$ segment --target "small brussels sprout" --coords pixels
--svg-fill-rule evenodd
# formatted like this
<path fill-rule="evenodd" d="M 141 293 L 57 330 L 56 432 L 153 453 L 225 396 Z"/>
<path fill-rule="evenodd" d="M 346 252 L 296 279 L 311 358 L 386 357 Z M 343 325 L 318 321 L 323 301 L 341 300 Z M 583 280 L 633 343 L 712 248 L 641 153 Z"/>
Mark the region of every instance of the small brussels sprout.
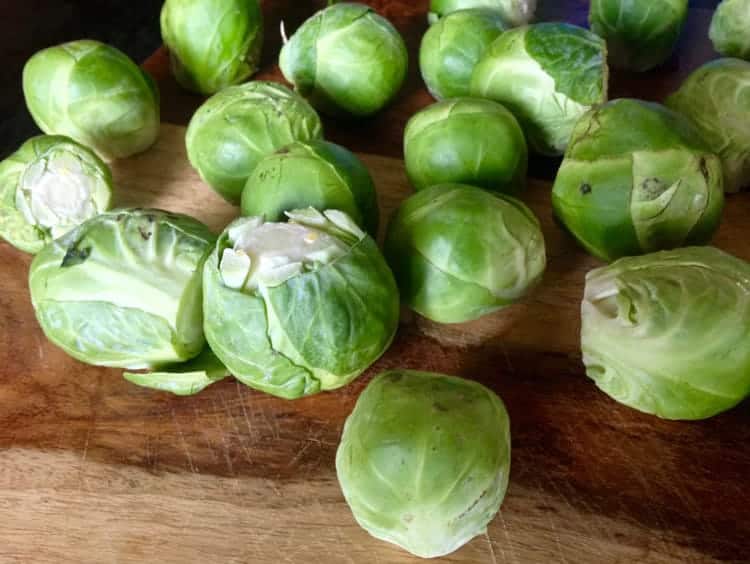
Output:
<path fill-rule="evenodd" d="M 423 316 L 440 323 L 457 323 L 476 319 L 517 301 L 541 279 L 546 263 L 544 240 L 538 221 L 524 204 L 512 197 L 490 193 L 475 187 L 457 184 L 435 185 L 408 198 L 397 211 L 390 223 L 385 244 L 385 255 L 394 272 L 404 303 Z"/>
<path fill-rule="evenodd" d="M 112 186 L 111 170 L 92 151 L 64 136 L 49 136 L 43 135 L 29 139 L 14 153 L 0 163 L 0 236 L 21 250 L 31 253 L 37 253 L 50 241 L 63 235 L 84 221 L 108 209 L 110 205 Z"/>
<path fill-rule="evenodd" d="M 688 0 L 591 0 L 589 18 L 591 30 L 603 38 L 607 42 L 608 60 L 610 65 L 617 68 L 640 72 L 646 71 L 660 65 L 670 57 L 674 50 L 688 13 Z"/>
<path fill-rule="evenodd" d="M 243 217 L 230 224 L 221 236 L 204 269 L 204 329 L 209 345 L 236 378 L 249 386 L 283 398 L 293 399 L 346 385 L 380 357 L 392 340 L 398 324 L 399 310 L 398 292 L 392 275 L 373 240 L 358 228 L 346 214 L 337 210 L 318 211 L 308 208 L 287 213 L 288 223 L 265 223 L 261 217 Z"/>
<path fill-rule="evenodd" d="M 724 188 L 726 192 L 738 192 L 741 188 L 750 187 L 750 130 L 747 126 L 747 117 L 750 113 L 750 62 L 735 59 L 720 59 L 705 64 L 690 75 L 676 92 L 667 99 L 666 105 L 690 119 L 698 129 L 702 138 L 709 149 L 721 158 L 724 172 Z"/>
<path fill-rule="evenodd" d="M 201 286 L 203 264 L 210 251 L 215 238 L 204 225 L 189 217 L 155 210 L 130 209 L 111 211 L 94 217 L 42 249 L 32 263 L 29 276 L 30 294 L 37 318 L 47 338 L 73 357 L 89 364 L 134 369 L 152 368 L 193 358 L 201 352 L 205 342 L 202 329 Z"/>
<path fill-rule="evenodd" d="M 429 23 L 434 24 L 441 18 L 456 11 L 474 8 L 485 8 L 497 11 L 506 23 L 512 26 L 520 26 L 529 22 L 533 19 L 537 4 L 537 0 L 431 0 L 428 16 Z"/>
<path fill-rule="evenodd" d="M 438 99 L 468 96 L 472 72 L 475 66 L 486 49 L 507 28 L 499 11 L 483 8 L 454 11 L 428 29 L 422 39 L 419 54 L 420 70 L 426 85 L 432 96 Z"/>
<path fill-rule="evenodd" d="M 725 56 L 750 60 L 750 34 L 748 30 L 748 23 L 750 19 L 750 0 L 723 0 L 718 6 L 712 18 L 709 30 L 709 36 L 716 51 Z"/>
<path fill-rule="evenodd" d="M 115 48 L 92 40 L 79 40 L 48 48 L 38 52 L 28 60 L 23 71 L 23 89 L 27 106 L 35 122 L 45 133 L 65 135 L 94 150 L 105 159 L 123 158 L 147 149 L 156 141 L 159 129 L 159 94 L 154 81 L 123 53 Z"/>
<path fill-rule="evenodd" d="M 731 408 L 750 394 L 750 334 L 747 329 L 750 323 L 750 264 L 712 247 L 689 247 L 680 249 L 621 259 L 608 266 L 591 271 L 587 276 L 583 302 L 581 339 L 583 359 L 588 374 L 603 391 L 618 401 L 635 409 L 669 419 L 699 419 L 706 418 Z"/>
<path fill-rule="evenodd" d="M 308 19 L 284 45 L 280 54 L 279 65 L 285 78 L 318 109 L 325 113 L 336 115 L 366 116 L 377 112 L 393 99 L 400 89 L 406 75 L 408 56 L 403 39 L 390 22 L 365 5 L 357 3 L 342 3 L 330 6 Z"/>
<path fill-rule="evenodd" d="M 484 534 L 501 506 L 508 484 L 511 457 L 510 422 L 504 404 L 496 394 L 477 382 L 440 374 L 405 370 L 397 370 L 379 374 L 361 394 L 352 413 L 346 421 L 336 456 L 337 477 L 345 498 L 357 522 L 374 537 L 397 545 L 413 554 L 424 558 L 439 557 L 455 551 L 476 536 Z"/>
<path fill-rule="evenodd" d="M 607 71 L 605 42 L 591 32 L 573 25 L 562 23 L 542 23 L 509 30 L 500 35 L 485 52 L 473 72 L 471 86 L 472 95 L 491 99 L 506 105 L 518 118 L 533 149 L 542 154 L 559 155 L 564 152 L 576 121 L 591 107 L 607 100 Z"/>
<path fill-rule="evenodd" d="M 704 244 L 709 241 L 719 224 L 724 201 L 721 160 L 706 149 L 698 133 L 685 118 L 658 104 L 628 99 L 618 99 L 591 110 L 577 124 L 553 187 L 552 204 L 557 216 L 584 248 L 598 258 L 608 261 L 627 255 L 635 255 L 682 246 Z"/>
<path fill-rule="evenodd" d="M 368 170 L 356 156 L 343 147 L 326 141 L 312 141 L 308 143 L 293 143 L 262 159 L 248 180 L 242 195 L 242 214 L 248 216 L 263 216 L 268 221 L 276 222 L 284 220 L 286 211 L 308 207 L 319 209 L 336 209 L 344 212 L 373 237 L 377 235 L 379 217 L 377 197 L 374 184 Z"/>
<path fill-rule="evenodd" d="M 189 161 L 204 181 L 229 202 L 239 204 L 243 187 L 258 162 L 265 156 L 294 141 L 307 141 L 322 138 L 322 125 L 316 112 L 304 99 L 283 85 L 264 81 L 256 81 L 229 87 L 212 96 L 196 111 L 189 124 L 186 135 L 186 144 Z"/>
<path fill-rule="evenodd" d="M 525 186 L 528 156 L 526 143 L 522 129 L 513 115 L 501 105 L 489 100 L 466 98 L 457 98 L 443 101 L 428 107 L 411 118 L 406 126 L 404 141 L 405 163 L 409 178 L 415 189 L 420 190 L 433 185 L 445 183 L 464 183 L 510 194 L 519 193 Z"/>

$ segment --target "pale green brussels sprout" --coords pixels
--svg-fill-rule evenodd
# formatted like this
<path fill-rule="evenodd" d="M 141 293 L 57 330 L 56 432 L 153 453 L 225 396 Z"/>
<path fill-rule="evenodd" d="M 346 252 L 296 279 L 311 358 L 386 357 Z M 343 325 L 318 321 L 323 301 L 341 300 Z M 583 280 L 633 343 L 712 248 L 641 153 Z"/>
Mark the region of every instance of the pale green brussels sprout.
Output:
<path fill-rule="evenodd" d="M 376 238 L 379 218 L 377 197 L 373 181 L 367 169 L 355 155 L 343 147 L 329 142 L 319 140 L 306 143 L 299 142 L 291 144 L 262 159 L 253 171 L 242 193 L 242 214 L 248 216 L 263 216 L 268 221 L 284 221 L 286 211 L 308 207 L 319 209 L 335 209 L 343 211 L 372 236 Z"/>
<path fill-rule="evenodd" d="M 455 98 L 434 104 L 419 112 L 409 120 L 405 129 L 404 148 L 406 169 L 410 180 L 415 189 L 420 190 L 433 185 L 447 183 L 464 183 L 514 195 L 525 187 L 528 158 L 528 153 L 523 131 L 512 113 L 499 104 L 489 100 L 466 98 Z"/>
<path fill-rule="evenodd" d="M 322 138 L 322 126 L 319 117 L 313 108 L 300 96 L 281 84 L 262 81 L 256 81 L 224 89 L 210 98 L 196 111 L 189 124 L 186 135 L 186 144 L 189 161 L 204 181 L 229 202 L 239 204 L 244 185 L 255 167 L 263 157 L 294 141 L 307 141 Z"/>
<path fill-rule="evenodd" d="M 748 26 L 750 21 L 750 0 L 723 0 L 718 6 L 713 16 L 709 30 L 709 36 L 716 51 L 725 56 L 750 60 L 750 34 Z"/>
<path fill-rule="evenodd" d="M 293 399 L 345 386 L 382 355 L 392 340 L 398 324 L 399 310 L 398 292 L 392 275 L 374 242 L 344 213 L 338 210 L 318 211 L 312 208 L 287 212 L 288 223 L 265 222 L 261 217 L 243 217 L 230 224 L 221 236 L 204 269 L 204 329 L 209 345 L 236 378 L 250 387 L 284 398 Z"/>
<path fill-rule="evenodd" d="M 458 323 L 472 320 L 516 302 L 541 280 L 546 264 L 545 244 L 538 221 L 530 210 L 520 201 L 508 196 L 491 193 L 471 186 L 456 184 L 445 184 L 430 187 L 408 198 L 397 211 L 389 225 L 385 245 L 385 254 L 397 280 L 403 302 L 422 316 L 440 323 Z"/>
<path fill-rule="evenodd" d="M 28 140 L 14 153 L 0 163 L 0 236 L 21 250 L 31 253 L 37 253 L 50 241 L 63 235 L 84 221 L 108 209 L 110 205 L 112 188 L 112 177 L 109 168 L 95 153 L 67 137 L 41 135 Z"/>
<path fill-rule="evenodd" d="M 750 186 L 750 130 L 747 125 L 750 112 L 750 63 L 737 59 L 720 59 L 708 63 L 696 70 L 684 81 L 679 90 L 670 96 L 666 102 L 667 106 L 689 118 L 698 129 L 701 136 L 707 147 L 721 158 L 724 172 L 724 187 L 726 192 L 737 192 L 742 188 Z"/>
<path fill-rule="evenodd" d="M 337 115 L 367 116 L 379 111 L 396 96 L 406 76 L 408 56 L 403 39 L 391 23 L 364 4 L 347 2 L 330 6 L 309 18 L 284 45 L 280 54 L 279 65 L 285 78 L 318 109 L 325 113 Z"/>
<path fill-rule="evenodd" d="M 422 39 L 419 52 L 419 60 L 421 73 L 426 85 L 432 96 L 438 99 L 468 96 L 473 69 L 486 49 L 507 27 L 500 13 L 486 8 L 477 8 L 453 12 L 428 29 Z"/>
<path fill-rule="evenodd" d="M 470 90 L 473 96 L 488 98 L 504 104 L 519 120 L 533 149 L 542 154 L 559 155 L 564 152 L 576 121 L 590 108 L 606 101 L 608 73 L 605 42 L 593 33 L 574 25 L 562 23 L 542 23 L 509 30 L 500 35 L 485 52 L 473 72 Z"/>
<path fill-rule="evenodd" d="M 719 225 L 724 202 L 721 160 L 706 148 L 698 133 L 686 118 L 658 104 L 629 99 L 618 99 L 591 110 L 577 124 L 553 187 L 552 204 L 557 216 L 584 248 L 600 259 L 609 261 L 628 255 L 635 255 L 682 246 L 706 244 Z"/>
<path fill-rule="evenodd" d="M 688 13 L 688 0 L 591 0 L 589 18 L 591 30 L 603 38 L 607 44 L 609 64 L 613 67 L 641 72 L 654 68 L 668 59 L 674 50 Z"/>
<path fill-rule="evenodd" d="M 537 4 L 537 0 L 431 0 L 428 16 L 429 23 L 433 24 L 443 17 L 456 11 L 474 8 L 485 8 L 497 11 L 506 23 L 512 26 L 520 26 L 529 22 L 533 19 Z"/>
<path fill-rule="evenodd" d="M 193 358 L 200 353 L 204 345 L 201 301 L 202 269 L 215 238 L 203 224 L 189 217 L 156 210 L 125 209 L 111 211 L 92 218 L 42 249 L 32 262 L 29 277 L 30 294 L 37 318 L 47 338 L 73 357 L 89 364 L 136 369 L 159 367 Z"/>
<path fill-rule="evenodd" d="M 359 525 L 376 538 L 393 543 L 418 556 L 425 558 L 439 557 L 453 552 L 475 537 L 486 533 L 487 527 L 500 508 L 508 485 L 511 458 L 510 423 L 504 404 L 496 394 L 477 382 L 435 373 L 396 370 L 379 374 L 361 394 L 352 413 L 346 421 L 336 456 L 337 477 L 345 498 Z"/>
<path fill-rule="evenodd" d="M 187 89 L 204 94 L 212 94 L 228 86 L 242 82 L 258 69 L 263 38 L 263 20 L 258 0 L 166 0 L 161 10 L 161 32 L 164 43 L 168 47 L 173 74 L 179 83 Z"/>
<path fill-rule="evenodd" d="M 608 266 L 591 271 L 587 276 L 582 309 L 581 345 L 587 373 L 604 392 L 625 405 L 668 419 L 699 419 L 706 418 L 731 408 L 750 394 L 750 264 L 712 247 L 689 247 L 621 259 Z"/>
<path fill-rule="evenodd" d="M 148 149 L 157 139 L 160 119 L 158 90 L 153 80 L 122 52 L 111 46 L 92 40 L 79 40 L 44 49 L 30 58 L 23 69 L 23 89 L 27 106 L 35 122 L 45 133 L 65 135 L 94 150 L 103 158 L 110 159 L 126 157 Z"/>

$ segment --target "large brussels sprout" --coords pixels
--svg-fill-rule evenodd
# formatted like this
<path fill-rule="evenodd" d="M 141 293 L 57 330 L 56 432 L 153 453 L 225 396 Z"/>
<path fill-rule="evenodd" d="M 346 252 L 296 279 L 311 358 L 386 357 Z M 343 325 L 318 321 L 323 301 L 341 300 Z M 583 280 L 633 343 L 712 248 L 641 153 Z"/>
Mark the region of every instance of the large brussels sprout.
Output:
<path fill-rule="evenodd" d="M 471 75 L 475 66 L 486 49 L 507 27 L 499 12 L 484 7 L 453 12 L 428 29 L 422 39 L 419 52 L 419 58 L 421 74 L 430 93 L 437 99 L 450 98 L 469 95 Z"/>
<path fill-rule="evenodd" d="M 236 378 L 249 386 L 283 398 L 292 399 L 343 386 L 360 374 L 384 352 L 395 334 L 399 315 L 398 292 L 392 275 L 373 240 L 358 228 L 346 214 L 337 210 L 319 211 L 308 209 L 286 212 L 291 221 L 284 223 L 266 223 L 259 217 L 241 218 L 230 224 L 221 236 L 204 269 L 204 328 L 209 345 Z"/>
<path fill-rule="evenodd" d="M 428 16 L 428 21 L 433 24 L 443 17 L 456 11 L 474 8 L 485 8 L 497 11 L 506 23 L 513 26 L 519 26 L 528 23 L 533 19 L 537 4 L 537 0 L 431 0 Z"/>
<path fill-rule="evenodd" d="M 262 159 L 248 180 L 242 194 L 242 214 L 249 216 L 264 216 L 266 220 L 274 222 L 284 220 L 286 211 L 308 207 L 319 209 L 335 209 L 343 211 L 375 238 L 377 232 L 379 217 L 377 197 L 374 184 L 368 170 L 356 156 L 343 147 L 326 141 L 312 141 L 308 143 L 293 143 Z"/>
<path fill-rule="evenodd" d="M 406 75 L 408 56 L 403 39 L 390 22 L 365 5 L 357 3 L 342 3 L 330 6 L 308 19 L 284 45 L 280 54 L 279 65 L 285 78 L 317 108 L 326 113 L 336 115 L 366 116 L 378 111 L 394 98 L 400 89 Z"/>
<path fill-rule="evenodd" d="M 591 30 L 606 40 L 608 52 L 608 60 L 611 66 L 640 72 L 654 68 L 668 59 L 674 50 L 688 13 L 688 0 L 591 0 L 589 18 Z"/>
<path fill-rule="evenodd" d="M 710 38 L 716 51 L 725 56 L 746 59 L 750 59 L 750 34 L 748 30 L 748 22 L 750 22 L 750 0 L 723 0 L 718 6 L 712 19 L 709 30 Z"/>
<path fill-rule="evenodd" d="M 405 162 L 409 178 L 415 189 L 420 190 L 433 185 L 445 183 L 466 183 L 495 191 L 513 194 L 520 192 L 525 186 L 528 158 L 526 142 L 522 130 L 514 116 L 501 105 L 489 100 L 466 98 L 458 98 L 443 101 L 432 105 L 413 116 L 407 123 L 404 140 Z"/>
<path fill-rule="evenodd" d="M 263 38 L 263 20 L 258 0 L 166 0 L 161 10 L 161 32 L 164 43 L 168 47 L 174 75 L 183 87 L 204 94 L 212 94 L 226 87 L 243 81 L 257 70 Z"/>
<path fill-rule="evenodd" d="M 472 95 L 491 99 L 506 105 L 518 118 L 533 149 L 543 154 L 560 155 L 565 150 L 575 123 L 589 108 L 606 101 L 608 73 L 604 41 L 591 32 L 573 25 L 561 23 L 542 23 L 509 30 L 500 35 L 486 51 L 474 69 L 471 84 Z"/>
<path fill-rule="evenodd" d="M 189 161 L 199 173 L 201 178 L 229 202 L 239 204 L 243 187 L 256 165 L 263 157 L 292 142 L 318 139 L 322 137 L 322 125 L 314 109 L 302 98 L 283 85 L 264 81 L 255 81 L 249 83 L 228 87 L 208 99 L 196 112 L 190 121 L 186 135 L 186 144 Z"/>
<path fill-rule="evenodd" d="M 408 198 L 397 211 L 390 223 L 385 244 L 385 255 L 393 269 L 404 303 L 420 314 L 434 321 L 445 323 L 455 323 L 473 320 L 517 301 L 541 279 L 546 263 L 544 240 L 537 219 L 523 203 L 511 197 L 490 193 L 475 187 L 457 184 L 445 184 L 431 187 Z"/>
<path fill-rule="evenodd" d="M 18 248 L 27 252 L 36 253 L 52 240 L 64 234 L 84 221 L 108 209 L 111 201 L 112 179 L 110 170 L 92 151 L 64 136 L 49 136 L 43 135 L 29 139 L 14 153 L 0 163 L 0 236 Z"/>
<path fill-rule="evenodd" d="M 660 105 L 628 99 L 618 99 L 591 110 L 577 124 L 553 187 L 552 202 L 556 215 L 586 249 L 595 256 L 608 261 L 627 255 L 635 255 L 692 244 L 703 244 L 709 241 L 719 223 L 724 200 L 721 160 L 705 147 L 698 133 L 685 118 Z"/>
<path fill-rule="evenodd" d="M 418 556 L 426 558 L 442 556 L 455 551 L 474 537 L 486 533 L 486 527 L 499 510 L 507 488 L 510 466 L 510 423 L 505 407 L 497 395 L 479 383 L 442 374 L 399 370 L 380 374 L 371 382 L 360 396 L 352 413 L 346 421 L 336 457 L 337 476 L 345 498 L 359 524 L 374 537 L 393 543 Z"/>
<path fill-rule="evenodd" d="M 202 329 L 201 290 L 202 268 L 215 238 L 204 225 L 189 217 L 155 210 L 130 209 L 112 211 L 94 217 L 45 247 L 32 262 L 29 277 L 30 294 L 37 318 L 46 336 L 73 357 L 90 364 L 136 369 L 157 367 L 187 360 L 200 354 L 205 342 Z"/>
<path fill-rule="evenodd" d="M 159 97 L 157 88 L 153 80 L 122 52 L 113 47 L 91 40 L 79 40 L 44 49 L 30 58 L 23 69 L 23 89 L 27 106 L 35 122 L 45 133 L 65 135 L 94 150 L 101 156 L 108 159 L 121 158 L 146 150 L 156 141 L 159 129 Z"/>
<path fill-rule="evenodd" d="M 606 267 L 593 270 L 587 275 L 582 310 L 581 345 L 587 373 L 603 391 L 618 401 L 636 409 L 670 419 L 703 419 L 730 408 L 750 394 L 750 264 L 712 247 L 689 247 L 680 249 L 621 259 Z"/>

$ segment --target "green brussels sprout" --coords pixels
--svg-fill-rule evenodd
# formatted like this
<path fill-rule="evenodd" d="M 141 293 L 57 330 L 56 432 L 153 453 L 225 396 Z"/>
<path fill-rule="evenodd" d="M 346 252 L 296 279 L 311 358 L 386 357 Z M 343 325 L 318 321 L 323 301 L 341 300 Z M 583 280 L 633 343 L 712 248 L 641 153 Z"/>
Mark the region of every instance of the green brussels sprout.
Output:
<path fill-rule="evenodd" d="M 590 108 L 606 101 L 608 72 L 604 41 L 589 31 L 570 24 L 558 23 L 542 23 L 509 30 L 500 35 L 485 52 L 473 72 L 470 90 L 474 96 L 491 99 L 506 105 L 518 118 L 533 149 L 542 154 L 561 155 L 566 148 L 576 121 Z"/>
<path fill-rule="evenodd" d="M 256 81 L 229 87 L 212 96 L 196 111 L 189 124 L 186 135 L 186 144 L 189 161 L 204 181 L 230 203 L 239 204 L 244 185 L 258 162 L 265 156 L 294 141 L 308 141 L 322 138 L 322 124 L 314 109 L 301 97 L 283 85 L 264 81 Z"/>
<path fill-rule="evenodd" d="M 217 356 L 239 380 L 249 386 L 283 398 L 293 399 L 346 385 L 380 357 L 392 340 L 398 324 L 399 310 L 398 292 L 392 275 L 373 240 L 358 228 L 346 214 L 338 210 L 319 211 L 308 208 L 287 212 L 288 223 L 267 223 L 260 217 L 241 218 L 230 224 L 221 236 L 204 269 L 204 329 L 208 343 Z"/>
<path fill-rule="evenodd" d="M 497 11 L 506 23 L 512 26 L 520 26 L 528 23 L 533 19 L 537 4 L 537 0 L 431 0 L 428 16 L 429 23 L 434 24 L 441 18 L 456 11 L 474 8 L 485 8 Z"/>
<path fill-rule="evenodd" d="M 472 72 L 475 66 L 486 49 L 507 27 L 500 13 L 486 8 L 477 8 L 453 12 L 428 29 L 422 39 L 419 52 L 420 70 L 425 83 L 432 96 L 438 99 L 468 96 Z"/>
<path fill-rule="evenodd" d="M 725 56 L 750 60 L 750 34 L 748 30 L 748 23 L 750 19 L 750 0 L 723 0 L 718 6 L 712 18 L 709 30 L 709 36 L 716 51 Z"/>
<path fill-rule="evenodd" d="M 688 13 L 688 0 L 592 0 L 590 4 L 589 21 L 591 30 L 606 40 L 609 64 L 617 68 L 640 72 L 649 70 L 661 64 L 669 58 L 674 50 Z"/>
<path fill-rule="evenodd" d="M 724 201 L 721 160 L 706 149 L 698 133 L 685 118 L 658 104 L 628 99 L 618 99 L 593 109 L 578 122 L 553 187 L 552 204 L 557 216 L 584 248 L 598 258 L 608 261 L 627 255 L 635 255 L 682 246 L 704 244 L 709 241 L 719 224 Z"/>
<path fill-rule="evenodd" d="M 263 216 L 268 221 L 277 222 L 285 219 L 284 212 L 309 207 L 320 209 L 337 209 L 343 211 L 372 236 L 376 238 L 379 218 L 376 190 L 368 170 L 356 156 L 343 147 L 326 141 L 312 141 L 308 143 L 296 142 L 283 148 L 261 160 L 248 180 L 242 195 L 242 214 L 248 216 Z"/>
<path fill-rule="evenodd" d="M 189 217 L 155 210 L 127 209 L 104 213 L 90 219 L 42 249 L 32 262 L 29 275 L 30 294 L 37 318 L 47 338 L 75 358 L 89 364 L 134 369 L 153 368 L 187 360 L 199 355 L 205 343 L 202 327 L 201 289 L 203 264 L 210 251 L 215 238 L 203 224 Z"/>
<path fill-rule="evenodd" d="M 528 159 L 528 153 L 523 131 L 512 113 L 499 104 L 489 100 L 466 98 L 457 98 L 436 103 L 419 112 L 409 120 L 405 129 L 404 146 L 406 170 L 412 184 L 417 191 L 436 184 L 451 183 L 465 183 L 504 193 L 514 194 L 520 192 L 525 186 Z"/>
<path fill-rule="evenodd" d="M 405 304 L 426 318 L 443 323 L 457 323 L 476 319 L 517 301 L 541 279 L 546 263 L 544 240 L 538 221 L 524 204 L 512 197 L 491 193 L 471 186 L 456 184 L 435 185 L 408 198 L 397 211 L 390 223 L 385 244 L 385 255 L 392 268 Z"/>
<path fill-rule="evenodd" d="M 284 45 L 280 54 L 279 65 L 285 78 L 319 110 L 334 115 L 366 116 L 377 112 L 392 100 L 400 89 L 406 75 L 408 56 L 403 39 L 390 22 L 365 5 L 357 3 L 343 3 L 330 6 L 308 19 Z"/>
<path fill-rule="evenodd" d="M 712 247 L 688 247 L 641 256 L 623 258 L 608 266 L 588 272 L 582 308 L 581 346 L 587 373 L 603 391 L 618 401 L 635 409 L 669 419 L 703 419 L 731 408 L 750 394 L 750 335 L 747 329 L 750 323 L 750 264 Z"/>
<path fill-rule="evenodd" d="M 158 90 L 153 80 L 122 52 L 111 46 L 92 40 L 79 40 L 48 48 L 38 52 L 29 59 L 23 70 L 23 89 L 27 106 L 35 122 L 45 133 L 65 135 L 94 150 L 105 159 L 123 158 L 147 149 L 157 140 L 160 122 Z"/>
<path fill-rule="evenodd" d="M 502 504 L 508 484 L 511 457 L 510 424 L 506 409 L 497 395 L 477 382 L 440 374 L 405 370 L 397 370 L 378 374 L 361 394 L 352 413 L 346 421 L 336 456 L 337 476 L 345 498 L 357 522 L 374 537 L 397 545 L 415 555 L 425 558 L 444 556 L 456 550 L 476 536 L 484 534 Z"/>
<path fill-rule="evenodd" d="M 166 0 L 161 10 L 161 32 L 164 43 L 168 47 L 173 74 L 182 87 L 203 94 L 213 94 L 228 86 L 242 82 L 257 71 L 263 39 L 263 20 L 258 0 Z"/>
<path fill-rule="evenodd" d="M 67 137 L 42 135 L 29 139 L 14 153 L 0 163 L 0 236 L 21 250 L 31 253 L 37 253 L 52 240 L 63 235 L 84 221 L 108 209 L 110 205 L 112 186 L 111 172 L 106 164 L 90 150 Z"/>

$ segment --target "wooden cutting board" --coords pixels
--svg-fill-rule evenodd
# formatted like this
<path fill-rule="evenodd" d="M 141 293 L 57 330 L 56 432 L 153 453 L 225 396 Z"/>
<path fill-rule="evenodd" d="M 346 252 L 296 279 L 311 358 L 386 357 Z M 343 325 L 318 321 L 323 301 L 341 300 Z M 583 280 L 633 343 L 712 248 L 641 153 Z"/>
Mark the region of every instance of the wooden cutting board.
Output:
<path fill-rule="evenodd" d="M 544 282 L 526 302 L 471 324 L 441 327 L 406 314 L 393 347 L 367 374 L 345 389 L 295 401 L 275 399 L 228 379 L 191 398 L 181 398 L 133 386 L 122 379 L 119 370 L 90 367 L 71 359 L 45 340 L 34 319 L 25 281 L 31 257 L 0 242 L 0 563 L 282 563 L 402 563 L 419 561 L 397 548 L 371 538 L 356 525 L 337 486 L 333 460 L 343 422 L 369 377 L 382 370 L 398 367 L 439 371 L 475 379 L 499 392 L 511 415 L 513 441 L 511 483 L 500 513 L 484 535 L 442 561 L 456 563 L 556 563 L 745 561 L 750 553 L 750 416 L 747 402 L 728 413 L 700 423 L 665 422 L 618 405 L 599 392 L 583 373 L 578 351 L 579 307 L 585 272 L 596 264 L 553 223 L 547 184 L 531 182 L 525 197 L 542 222 L 550 259 Z M 159 143 L 148 153 L 113 164 L 120 205 L 152 206 L 192 214 L 218 231 L 238 213 L 201 182 L 186 161 L 182 128 L 164 125 Z M 384 221 L 409 191 L 401 161 L 364 155 L 379 190 Z M 750 260 L 750 238 L 745 227 L 750 216 L 750 194 L 729 197 L 724 223 L 716 241 L 719 246 Z"/>

